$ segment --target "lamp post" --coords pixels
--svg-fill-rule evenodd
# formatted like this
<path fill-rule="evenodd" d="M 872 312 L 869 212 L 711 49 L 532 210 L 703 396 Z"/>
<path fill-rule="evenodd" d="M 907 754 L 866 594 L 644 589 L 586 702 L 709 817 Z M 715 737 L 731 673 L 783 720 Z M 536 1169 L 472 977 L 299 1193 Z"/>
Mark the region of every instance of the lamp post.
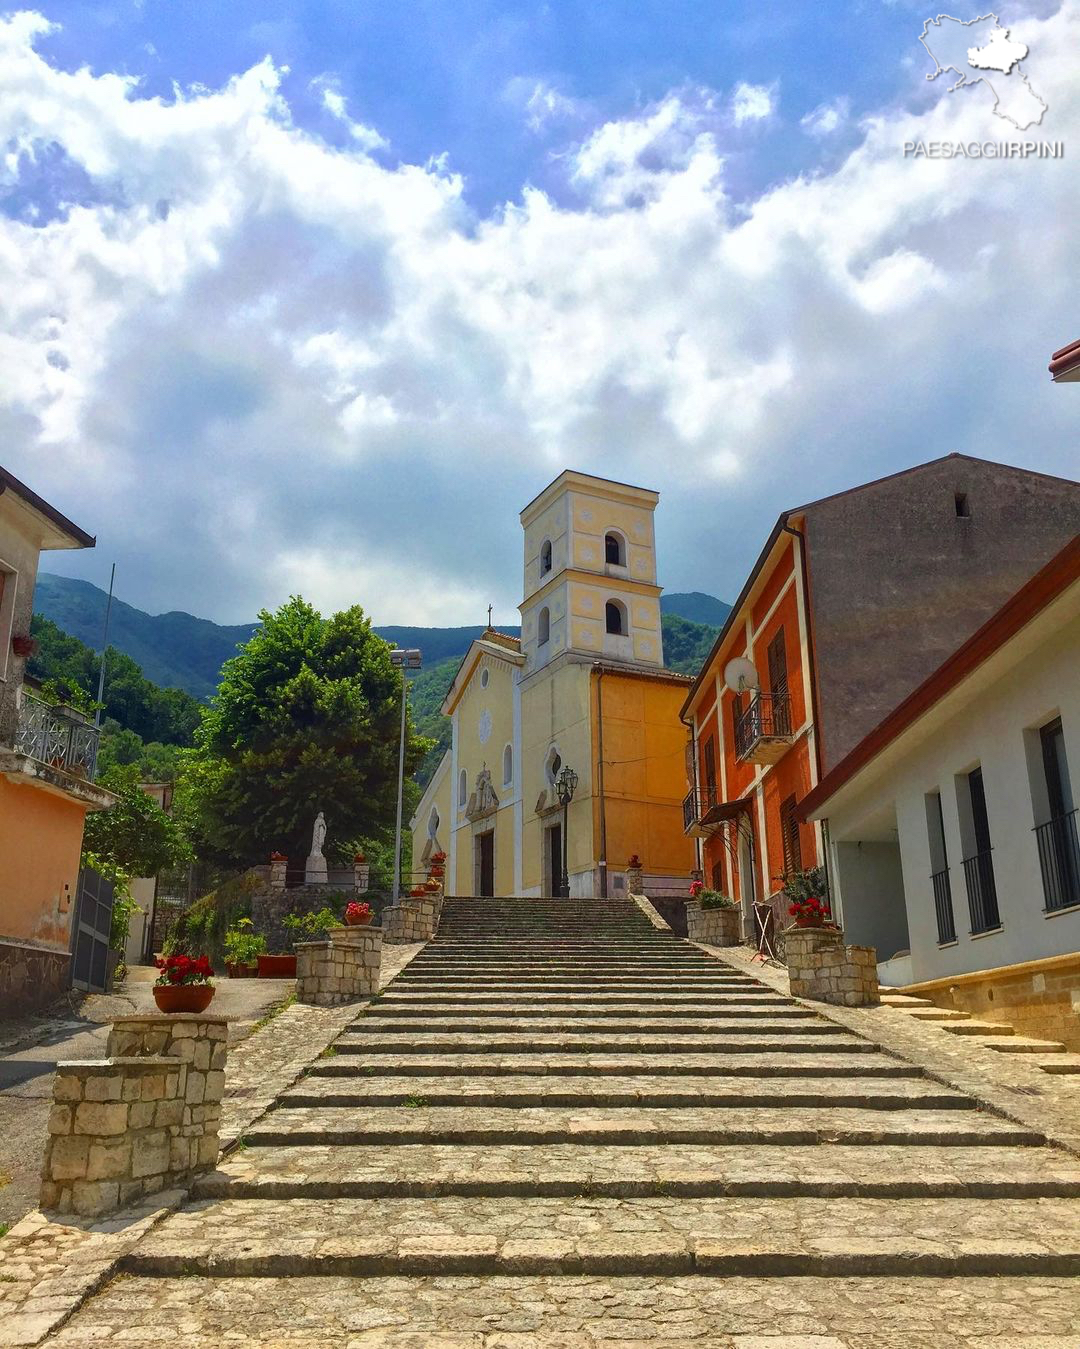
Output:
<path fill-rule="evenodd" d="M 400 732 L 398 781 L 392 904 L 398 904 L 401 888 L 401 842 L 406 723 L 407 683 L 406 670 L 422 668 L 421 652 L 417 649 L 403 649 L 395 648 L 390 651 L 391 664 L 402 671 L 402 692 Z"/>
<path fill-rule="evenodd" d="M 573 798 L 578 781 L 578 775 L 570 767 L 563 767 L 555 783 L 558 799 L 563 809 L 562 842 L 562 874 L 559 893 L 561 897 L 568 898 L 570 894 L 568 868 L 568 807 Z"/>

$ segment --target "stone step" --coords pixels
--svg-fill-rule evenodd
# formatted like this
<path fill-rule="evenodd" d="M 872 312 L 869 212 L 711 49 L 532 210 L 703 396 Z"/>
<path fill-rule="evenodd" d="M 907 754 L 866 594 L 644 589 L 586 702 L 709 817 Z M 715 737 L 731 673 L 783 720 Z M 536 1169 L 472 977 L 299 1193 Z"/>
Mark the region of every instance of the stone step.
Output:
<path fill-rule="evenodd" d="M 599 1018 L 630 1018 L 644 1021 L 684 1020 L 739 1019 L 814 1018 L 816 1013 L 789 1000 L 777 999 L 775 1003 L 746 1003 L 741 999 L 726 1002 L 718 999 L 706 1003 L 699 1000 L 683 1003 L 660 1002 L 644 1007 L 639 1003 L 610 1003 L 601 1005 L 561 1001 L 549 1003 L 517 1000 L 500 1003 L 480 1002 L 427 1002 L 405 1003 L 383 997 L 363 1014 L 364 1023 L 381 1022 L 391 1019 L 409 1020 L 437 1018 L 449 1021 L 458 1018 L 482 1018 L 486 1021 L 520 1017 L 535 1020 L 557 1018 L 594 1021 Z"/>
<path fill-rule="evenodd" d="M 742 1146 L 605 1146 L 560 1142 L 540 1146 L 434 1146 L 429 1140 L 422 1144 L 246 1147 L 194 1184 L 197 1198 L 376 1198 L 382 1196 L 434 1198 L 446 1195 L 519 1197 L 746 1196 L 1036 1198 L 1080 1198 L 1080 1160 L 1054 1150 L 1011 1146 L 959 1147 L 843 1144 L 793 1147 L 753 1142 Z"/>
<path fill-rule="evenodd" d="M 415 1032 L 405 1042 L 401 1036 L 359 1036 L 339 1039 L 333 1046 L 337 1054 L 400 1054 L 405 1044 L 411 1053 L 519 1054 L 523 1053 L 574 1054 L 667 1055 L 671 1045 L 670 1036 L 599 1034 L 516 1034 L 454 1035 L 420 1034 Z M 857 1053 L 863 1045 L 868 1053 L 876 1047 L 848 1036 L 838 1028 L 808 1037 L 801 1032 L 784 1037 L 762 1027 L 759 1034 L 747 1033 L 745 1027 L 712 1035 L 684 1036 L 678 1040 L 678 1053 L 724 1054 L 821 1053 L 826 1046 Z"/>
<path fill-rule="evenodd" d="M 890 992 L 882 988 L 880 995 L 880 1000 L 883 1005 L 905 1008 L 925 1008 L 934 1006 L 932 1000 L 926 998 Z"/>
<path fill-rule="evenodd" d="M 716 1008 L 700 1013 L 642 1015 L 639 1009 L 631 1009 L 627 1014 L 582 1010 L 569 1015 L 557 1010 L 532 1014 L 520 1014 L 511 1010 L 502 1015 L 465 1012 L 458 1015 L 427 1011 L 418 1016 L 409 1016 L 394 1008 L 384 1011 L 377 1005 L 347 1028 L 347 1035 L 371 1033 L 411 1035 L 415 1033 L 525 1033 L 539 1029 L 546 1033 L 577 1032 L 599 1033 L 610 1030 L 622 1034 L 641 1031 L 653 1034 L 694 1035 L 709 1027 L 726 1027 L 750 1033 L 763 1033 L 805 1025 L 807 1034 L 830 1034 L 836 1029 L 831 1023 L 821 1022 L 812 1010 L 798 1007 L 767 1009 L 748 1007 Z"/>
<path fill-rule="evenodd" d="M 944 1024 L 941 1028 L 952 1034 L 983 1038 L 1013 1036 L 1014 1032 L 1012 1027 L 1005 1024 L 982 1021 L 972 1019 L 965 1021 Z"/>
<path fill-rule="evenodd" d="M 1066 1052 L 1042 1059 L 1037 1057 L 1034 1061 L 1035 1065 L 1045 1072 L 1054 1075 L 1071 1075 L 1080 1074 L 1080 1054 L 1070 1052 Z"/>
<path fill-rule="evenodd" d="M 930 1022 L 944 1022 L 967 1021 L 971 1019 L 971 1014 L 963 1011 L 931 1007 L 927 1009 L 910 1007 L 906 1007 L 902 1009 L 915 1020 Z"/>
<path fill-rule="evenodd" d="M 523 1198 L 512 1204 L 493 1198 L 285 1200 L 209 1199 L 165 1219 L 123 1260 L 122 1272 L 143 1276 L 279 1277 L 588 1274 L 836 1277 L 842 1275 L 1049 1275 L 1067 1278 L 1080 1273 L 1080 1210 L 1068 1200 L 792 1199 L 679 1198 Z"/>
<path fill-rule="evenodd" d="M 284 1104 L 244 1130 L 248 1146 L 318 1146 L 327 1147 L 428 1144 L 432 1147 L 526 1145 L 539 1147 L 569 1142 L 607 1146 L 677 1145 L 746 1146 L 883 1145 L 973 1147 L 1042 1145 L 1045 1137 L 1036 1131 L 971 1110 L 911 1108 L 891 1111 L 838 1107 L 809 1107 L 793 1112 L 780 1102 L 771 1106 L 739 1109 L 681 1108 L 514 1108 L 455 1106 L 372 1107 L 359 1116 L 355 1108 L 331 1106 L 291 1107 Z"/>
<path fill-rule="evenodd" d="M 677 1107 L 746 1108 L 778 1106 L 803 1109 L 823 1107 L 876 1110 L 933 1109 L 971 1110 L 973 1099 L 921 1078 L 882 1080 L 862 1076 L 843 1079 L 777 1078 L 759 1080 L 748 1078 L 715 1079 L 679 1076 L 576 1076 L 565 1080 L 558 1074 L 504 1076 L 478 1079 L 472 1076 L 372 1076 L 357 1074 L 346 1080 L 325 1075 L 309 1075 L 279 1098 L 283 1107 L 318 1107 L 408 1106 L 418 1102 L 426 1106 L 493 1106 L 510 1108 L 629 1107 Z"/>
<path fill-rule="evenodd" d="M 551 991 L 574 990 L 584 992 L 612 990 L 636 990 L 641 988 L 643 981 L 618 977 L 592 976 L 576 979 L 507 976 L 503 977 L 449 976 L 432 977 L 415 975 L 406 979 L 403 974 L 394 982 L 397 989 L 442 991 L 459 988 L 463 991 L 499 990 L 504 991 L 527 991 L 540 985 Z M 736 987 L 732 982 L 705 977 L 682 978 L 654 975 L 648 979 L 647 986 L 653 992 L 667 989 L 684 990 L 691 988 L 720 992 Z"/>
<path fill-rule="evenodd" d="M 629 1003 L 630 994 L 620 991 L 578 994 L 567 992 L 548 993 L 542 990 L 531 990 L 525 994 L 507 992 L 415 991 L 395 981 L 376 1000 L 376 1006 L 482 1007 L 486 1008 L 528 1006 L 533 1007 L 600 1008 L 632 1005 L 642 1011 L 665 1007 L 678 1008 L 686 1006 L 723 1006 L 732 1001 L 751 1002 L 755 1006 L 795 1006 L 794 998 L 764 989 L 735 990 L 716 993 L 672 990 L 641 992 Z"/>
<path fill-rule="evenodd" d="M 1011 1276 L 895 1279 L 870 1275 L 776 1281 L 773 1277 L 717 1278 L 700 1272 L 691 1276 L 653 1277 L 647 1282 L 609 1274 L 494 1277 L 479 1286 L 475 1277 L 192 1278 L 174 1282 L 134 1275 L 115 1281 L 48 1341 L 65 1349 L 101 1349 L 102 1344 L 230 1346 L 309 1349 L 601 1349 L 864 1349 L 1075 1349 L 1076 1289 L 1059 1278 Z"/>
<path fill-rule="evenodd" d="M 1066 1054 L 1066 1046 L 1059 1042 L 1015 1035 L 1007 1037 L 993 1036 L 979 1042 L 999 1053 L 1020 1054 Z"/>
<path fill-rule="evenodd" d="M 646 1066 L 638 1055 L 580 1053 L 566 1056 L 521 1053 L 497 1057 L 493 1054 L 454 1053 L 430 1054 L 406 1052 L 373 1055 L 370 1059 L 360 1050 L 317 1060 L 309 1070 L 309 1077 L 369 1078 L 375 1075 L 458 1076 L 465 1074 L 474 1079 L 507 1076 L 572 1077 L 597 1075 L 636 1076 L 646 1071 L 650 1077 L 689 1076 L 700 1078 L 830 1078 L 869 1077 L 888 1080 L 918 1078 L 921 1071 L 911 1065 L 878 1052 L 872 1044 L 848 1045 L 835 1050 L 823 1043 L 804 1053 L 702 1054 L 674 1052 L 650 1059 Z"/>

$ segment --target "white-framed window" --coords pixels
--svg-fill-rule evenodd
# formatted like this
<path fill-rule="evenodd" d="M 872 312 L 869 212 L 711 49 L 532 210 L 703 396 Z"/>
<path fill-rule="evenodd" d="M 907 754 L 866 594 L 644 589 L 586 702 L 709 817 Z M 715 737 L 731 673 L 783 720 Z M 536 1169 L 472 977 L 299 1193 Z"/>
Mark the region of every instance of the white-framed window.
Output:
<path fill-rule="evenodd" d="M 503 786 L 508 787 L 512 786 L 513 780 L 513 748 L 511 743 L 507 743 L 504 748 L 503 755 Z"/>
<path fill-rule="evenodd" d="M 459 774 L 458 785 L 458 806 L 463 809 L 467 803 L 468 797 L 467 774 L 465 769 L 461 769 Z"/>
<path fill-rule="evenodd" d="M 538 616 L 538 645 L 544 645 L 550 640 L 550 611 L 546 606 L 540 609 Z"/>
<path fill-rule="evenodd" d="M 605 628 L 607 633 L 611 635 L 626 635 L 628 631 L 628 626 L 626 608 L 619 600 L 608 600 L 605 606 Z"/>
<path fill-rule="evenodd" d="M 539 571 L 541 576 L 545 576 L 551 572 L 553 567 L 552 546 L 551 541 L 546 539 L 541 545 L 540 554 Z"/>

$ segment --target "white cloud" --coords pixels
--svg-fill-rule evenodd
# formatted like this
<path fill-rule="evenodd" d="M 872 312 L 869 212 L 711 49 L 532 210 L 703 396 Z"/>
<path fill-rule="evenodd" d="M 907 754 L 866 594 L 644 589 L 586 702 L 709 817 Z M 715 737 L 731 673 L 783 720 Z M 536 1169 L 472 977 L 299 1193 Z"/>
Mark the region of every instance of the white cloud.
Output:
<path fill-rule="evenodd" d="M 336 83 L 326 77 L 313 81 L 314 86 L 320 90 L 323 108 L 334 118 L 344 124 L 355 141 L 367 152 L 389 148 L 388 143 L 377 131 L 370 127 L 354 121 L 348 116 L 346 100 Z"/>
<path fill-rule="evenodd" d="M 0 131 L 8 193 L 31 163 L 59 153 L 89 176 L 95 194 L 67 209 L 41 198 L 37 222 L 0 215 L 0 434 L 5 464 L 102 538 L 99 562 L 118 557 L 124 599 L 239 621 L 298 588 L 325 606 L 357 599 L 384 621 L 480 622 L 489 601 L 508 614 L 519 599 L 516 510 L 567 465 L 660 487 L 661 578 L 669 589 L 704 589 L 730 598 L 779 508 L 954 448 L 1069 471 L 1076 409 L 1043 378 L 1048 349 L 1076 334 L 1069 290 L 1046 279 L 1071 273 L 1067 222 L 1080 208 L 1080 184 L 1062 161 L 904 161 L 905 140 L 986 139 L 999 133 L 988 101 L 947 95 L 926 107 L 922 70 L 911 74 L 913 113 L 886 107 L 860 125 L 857 145 L 836 167 L 813 169 L 737 202 L 724 178 L 725 109 L 706 91 L 681 91 L 588 132 L 566 157 L 566 201 L 529 188 L 517 202 L 481 218 L 467 208 L 461 181 L 439 157 L 424 165 L 377 163 L 357 136 L 340 149 L 295 125 L 276 67 L 267 60 L 216 89 L 148 99 L 128 77 L 58 70 L 33 48 L 44 21 L 23 15 L 0 22 Z M 1059 139 L 1080 145 L 1080 101 L 1068 55 L 1080 41 L 1077 0 L 1026 29 Z M 348 119 L 345 97 L 327 81 L 321 98 L 328 115 Z M 87 559 L 67 554 L 51 566 L 87 569 Z"/>
<path fill-rule="evenodd" d="M 539 135 L 553 125 L 577 121 L 588 114 L 588 104 L 563 93 L 551 83 L 541 79 L 532 79 L 518 76 L 508 81 L 502 95 L 512 105 L 521 109 L 526 125 L 531 132 Z"/>
<path fill-rule="evenodd" d="M 776 104 L 776 86 L 756 85 L 741 81 L 736 87 L 732 99 L 732 114 L 736 126 L 768 119 L 774 113 Z"/>
<path fill-rule="evenodd" d="M 828 137 L 846 125 L 850 115 L 850 100 L 844 95 L 832 101 L 821 104 L 801 118 L 800 127 L 808 134 L 816 138 Z"/>

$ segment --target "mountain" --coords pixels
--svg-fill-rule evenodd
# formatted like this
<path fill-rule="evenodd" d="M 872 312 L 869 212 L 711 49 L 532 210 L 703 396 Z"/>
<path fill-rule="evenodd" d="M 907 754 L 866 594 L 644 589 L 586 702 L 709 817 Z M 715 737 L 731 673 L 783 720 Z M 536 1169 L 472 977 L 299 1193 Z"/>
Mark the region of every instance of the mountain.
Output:
<path fill-rule="evenodd" d="M 152 616 L 114 597 L 110 623 L 110 644 L 131 657 L 140 667 L 145 678 L 162 687 L 183 689 L 202 700 L 215 692 L 222 665 L 255 630 L 257 623 L 225 626 L 178 611 Z M 711 595 L 694 593 L 664 595 L 661 600 L 666 657 L 670 667 L 695 673 L 731 607 Z M 35 595 L 35 611 L 93 649 L 100 648 L 107 594 L 92 583 L 40 572 Z M 459 660 L 484 627 L 431 628 L 395 625 L 374 628 L 375 633 L 398 646 L 421 648 L 427 668 Z M 501 630 L 517 636 L 520 628 L 509 626 Z"/>
<path fill-rule="evenodd" d="M 660 605 L 662 614 L 673 614 L 694 623 L 706 624 L 718 629 L 722 627 L 731 611 L 731 606 L 711 595 L 701 592 L 675 593 L 661 595 Z"/>

